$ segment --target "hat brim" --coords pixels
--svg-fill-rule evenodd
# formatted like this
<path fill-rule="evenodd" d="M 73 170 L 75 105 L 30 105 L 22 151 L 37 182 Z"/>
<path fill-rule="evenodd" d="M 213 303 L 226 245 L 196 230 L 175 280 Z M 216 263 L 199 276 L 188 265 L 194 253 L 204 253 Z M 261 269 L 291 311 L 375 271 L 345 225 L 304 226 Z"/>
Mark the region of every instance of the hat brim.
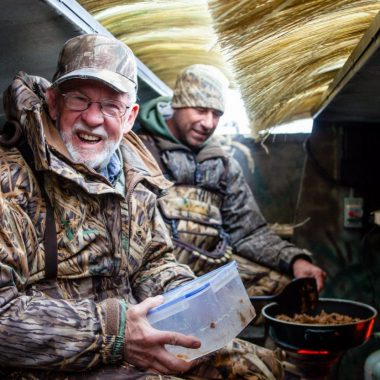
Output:
<path fill-rule="evenodd" d="M 112 72 L 108 70 L 104 69 L 83 68 L 81 69 L 72 71 L 62 76 L 53 82 L 53 85 L 58 85 L 68 80 L 73 79 L 91 79 L 96 80 L 102 82 L 115 90 L 115 91 L 123 93 L 129 93 L 136 90 L 136 83 L 132 80 L 128 78 L 117 73 Z"/>

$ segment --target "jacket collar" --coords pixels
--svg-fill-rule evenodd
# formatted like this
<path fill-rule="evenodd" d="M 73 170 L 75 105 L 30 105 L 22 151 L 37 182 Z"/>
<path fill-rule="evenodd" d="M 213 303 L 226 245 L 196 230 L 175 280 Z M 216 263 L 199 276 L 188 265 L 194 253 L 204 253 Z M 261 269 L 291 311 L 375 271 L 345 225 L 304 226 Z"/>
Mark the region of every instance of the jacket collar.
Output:
<path fill-rule="evenodd" d="M 58 132 L 52 122 L 45 109 L 45 92 L 51 84 L 44 78 L 33 76 L 20 72 L 4 94 L 5 100 L 5 109 L 7 116 L 19 122 L 22 132 L 33 152 L 36 170 L 48 170 L 77 183 L 87 192 L 98 194 L 115 191 L 106 178 L 102 176 L 92 169 L 83 164 L 73 162 Z M 120 149 L 123 157 L 123 167 L 127 183 L 135 176 L 147 181 L 159 191 L 170 187 L 171 183 L 164 178 L 156 162 L 135 133 L 130 132 L 123 137 Z"/>

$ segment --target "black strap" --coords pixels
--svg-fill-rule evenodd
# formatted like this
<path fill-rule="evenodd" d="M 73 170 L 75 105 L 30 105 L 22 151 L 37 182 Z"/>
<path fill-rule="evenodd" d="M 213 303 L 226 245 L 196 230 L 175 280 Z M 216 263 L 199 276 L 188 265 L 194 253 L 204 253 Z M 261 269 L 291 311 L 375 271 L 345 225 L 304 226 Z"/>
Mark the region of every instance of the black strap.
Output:
<path fill-rule="evenodd" d="M 46 216 L 44 237 L 45 257 L 45 277 L 48 279 L 57 279 L 57 264 L 58 260 L 57 243 L 57 235 L 54 217 L 54 211 L 50 200 L 44 186 L 44 177 L 42 172 L 35 169 L 33 152 L 28 144 L 23 140 L 17 147 L 21 153 L 26 163 L 29 165 L 37 179 L 41 192 L 46 204 Z"/>

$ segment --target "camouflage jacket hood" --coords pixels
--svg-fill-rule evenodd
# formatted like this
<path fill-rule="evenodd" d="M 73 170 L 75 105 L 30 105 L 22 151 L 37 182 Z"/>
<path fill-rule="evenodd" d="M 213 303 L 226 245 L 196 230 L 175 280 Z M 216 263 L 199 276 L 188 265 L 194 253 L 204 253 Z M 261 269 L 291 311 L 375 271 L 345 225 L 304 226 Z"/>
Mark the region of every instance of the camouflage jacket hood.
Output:
<path fill-rule="evenodd" d="M 310 260 L 310 253 L 295 246 L 287 241 L 283 240 L 269 228 L 257 205 L 251 190 L 244 177 L 242 169 L 236 160 L 220 146 L 216 139 L 211 138 L 209 143 L 196 152 L 181 144 L 170 141 L 159 135 L 155 134 L 153 130 L 146 119 L 139 135 L 158 161 L 165 176 L 179 186 L 190 185 L 216 193 L 221 196 L 221 211 L 224 229 L 230 236 L 230 240 L 236 253 L 248 259 L 287 274 L 291 274 L 291 264 L 295 258 L 301 257 Z"/>
<path fill-rule="evenodd" d="M 48 170 L 57 171 L 58 174 L 65 175 L 55 163 L 54 155 L 63 160 L 58 165 L 63 167 L 63 161 L 67 162 L 66 169 L 73 169 L 70 175 L 76 177 L 75 171 L 79 173 L 79 177 L 92 176 L 97 173 L 85 165 L 73 163 L 58 132 L 45 111 L 45 101 L 44 94 L 50 83 L 44 78 L 33 76 L 20 72 L 15 79 L 12 85 L 4 93 L 4 107 L 8 119 L 18 121 L 22 132 L 33 152 L 34 158 L 34 164 L 37 170 Z M 171 184 L 164 180 L 155 161 L 134 133 L 125 135 L 121 150 L 123 154 L 126 172 L 140 172 L 153 184 L 156 189 L 167 189 Z M 80 184 L 90 191 L 85 182 Z M 32 117 L 34 121 L 33 125 L 29 122 Z M 102 176 L 98 175 L 98 179 L 105 180 Z"/>
<path fill-rule="evenodd" d="M 138 116 L 138 120 L 142 127 L 147 129 L 148 132 L 153 134 L 164 138 L 168 141 L 175 143 L 180 143 L 169 131 L 166 124 L 165 119 L 172 111 L 170 106 L 170 102 L 171 98 L 162 96 L 151 100 L 141 105 Z"/>
<path fill-rule="evenodd" d="M 5 93 L 5 108 L 8 119 L 16 120 L 33 151 L 36 170 L 42 171 L 46 191 L 53 205 L 58 247 L 58 280 L 46 281 L 43 238 L 45 229 L 46 206 L 34 174 L 16 147 L 0 149 L 0 167 L 2 175 L 0 186 L 0 319 L 0 372 L 8 374 L 18 367 L 20 371 L 59 370 L 81 370 L 110 363 L 121 363 L 124 359 L 124 332 L 122 328 L 128 303 L 139 302 L 149 296 L 160 294 L 192 278 L 194 274 L 185 266 L 181 266 L 173 259 L 171 241 L 156 205 L 157 195 L 171 184 L 163 178 L 154 160 L 134 132 L 124 137 L 121 146 L 126 191 L 118 191 L 103 177 L 85 165 L 74 163 L 68 156 L 56 130 L 51 124 L 44 110 L 44 92 L 49 85 L 49 81 L 20 73 Z M 46 377 L 53 380 L 53 373 Z"/>

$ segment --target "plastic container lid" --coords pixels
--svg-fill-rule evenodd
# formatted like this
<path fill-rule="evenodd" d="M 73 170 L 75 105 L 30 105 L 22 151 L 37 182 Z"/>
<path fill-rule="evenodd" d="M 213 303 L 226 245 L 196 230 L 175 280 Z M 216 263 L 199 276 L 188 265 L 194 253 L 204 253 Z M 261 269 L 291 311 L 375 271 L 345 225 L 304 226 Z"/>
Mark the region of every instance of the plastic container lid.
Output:
<path fill-rule="evenodd" d="M 190 349 L 180 346 L 166 345 L 167 350 L 183 360 L 192 360 L 223 347 L 241 332 L 255 316 L 255 312 L 248 296 L 237 269 L 236 262 L 233 261 L 215 270 L 182 285 L 164 294 L 164 303 L 150 310 L 147 315 L 147 319 L 153 327 L 159 330 L 174 331 L 187 335 L 193 335 L 201 340 L 201 347 L 197 349 Z"/>

